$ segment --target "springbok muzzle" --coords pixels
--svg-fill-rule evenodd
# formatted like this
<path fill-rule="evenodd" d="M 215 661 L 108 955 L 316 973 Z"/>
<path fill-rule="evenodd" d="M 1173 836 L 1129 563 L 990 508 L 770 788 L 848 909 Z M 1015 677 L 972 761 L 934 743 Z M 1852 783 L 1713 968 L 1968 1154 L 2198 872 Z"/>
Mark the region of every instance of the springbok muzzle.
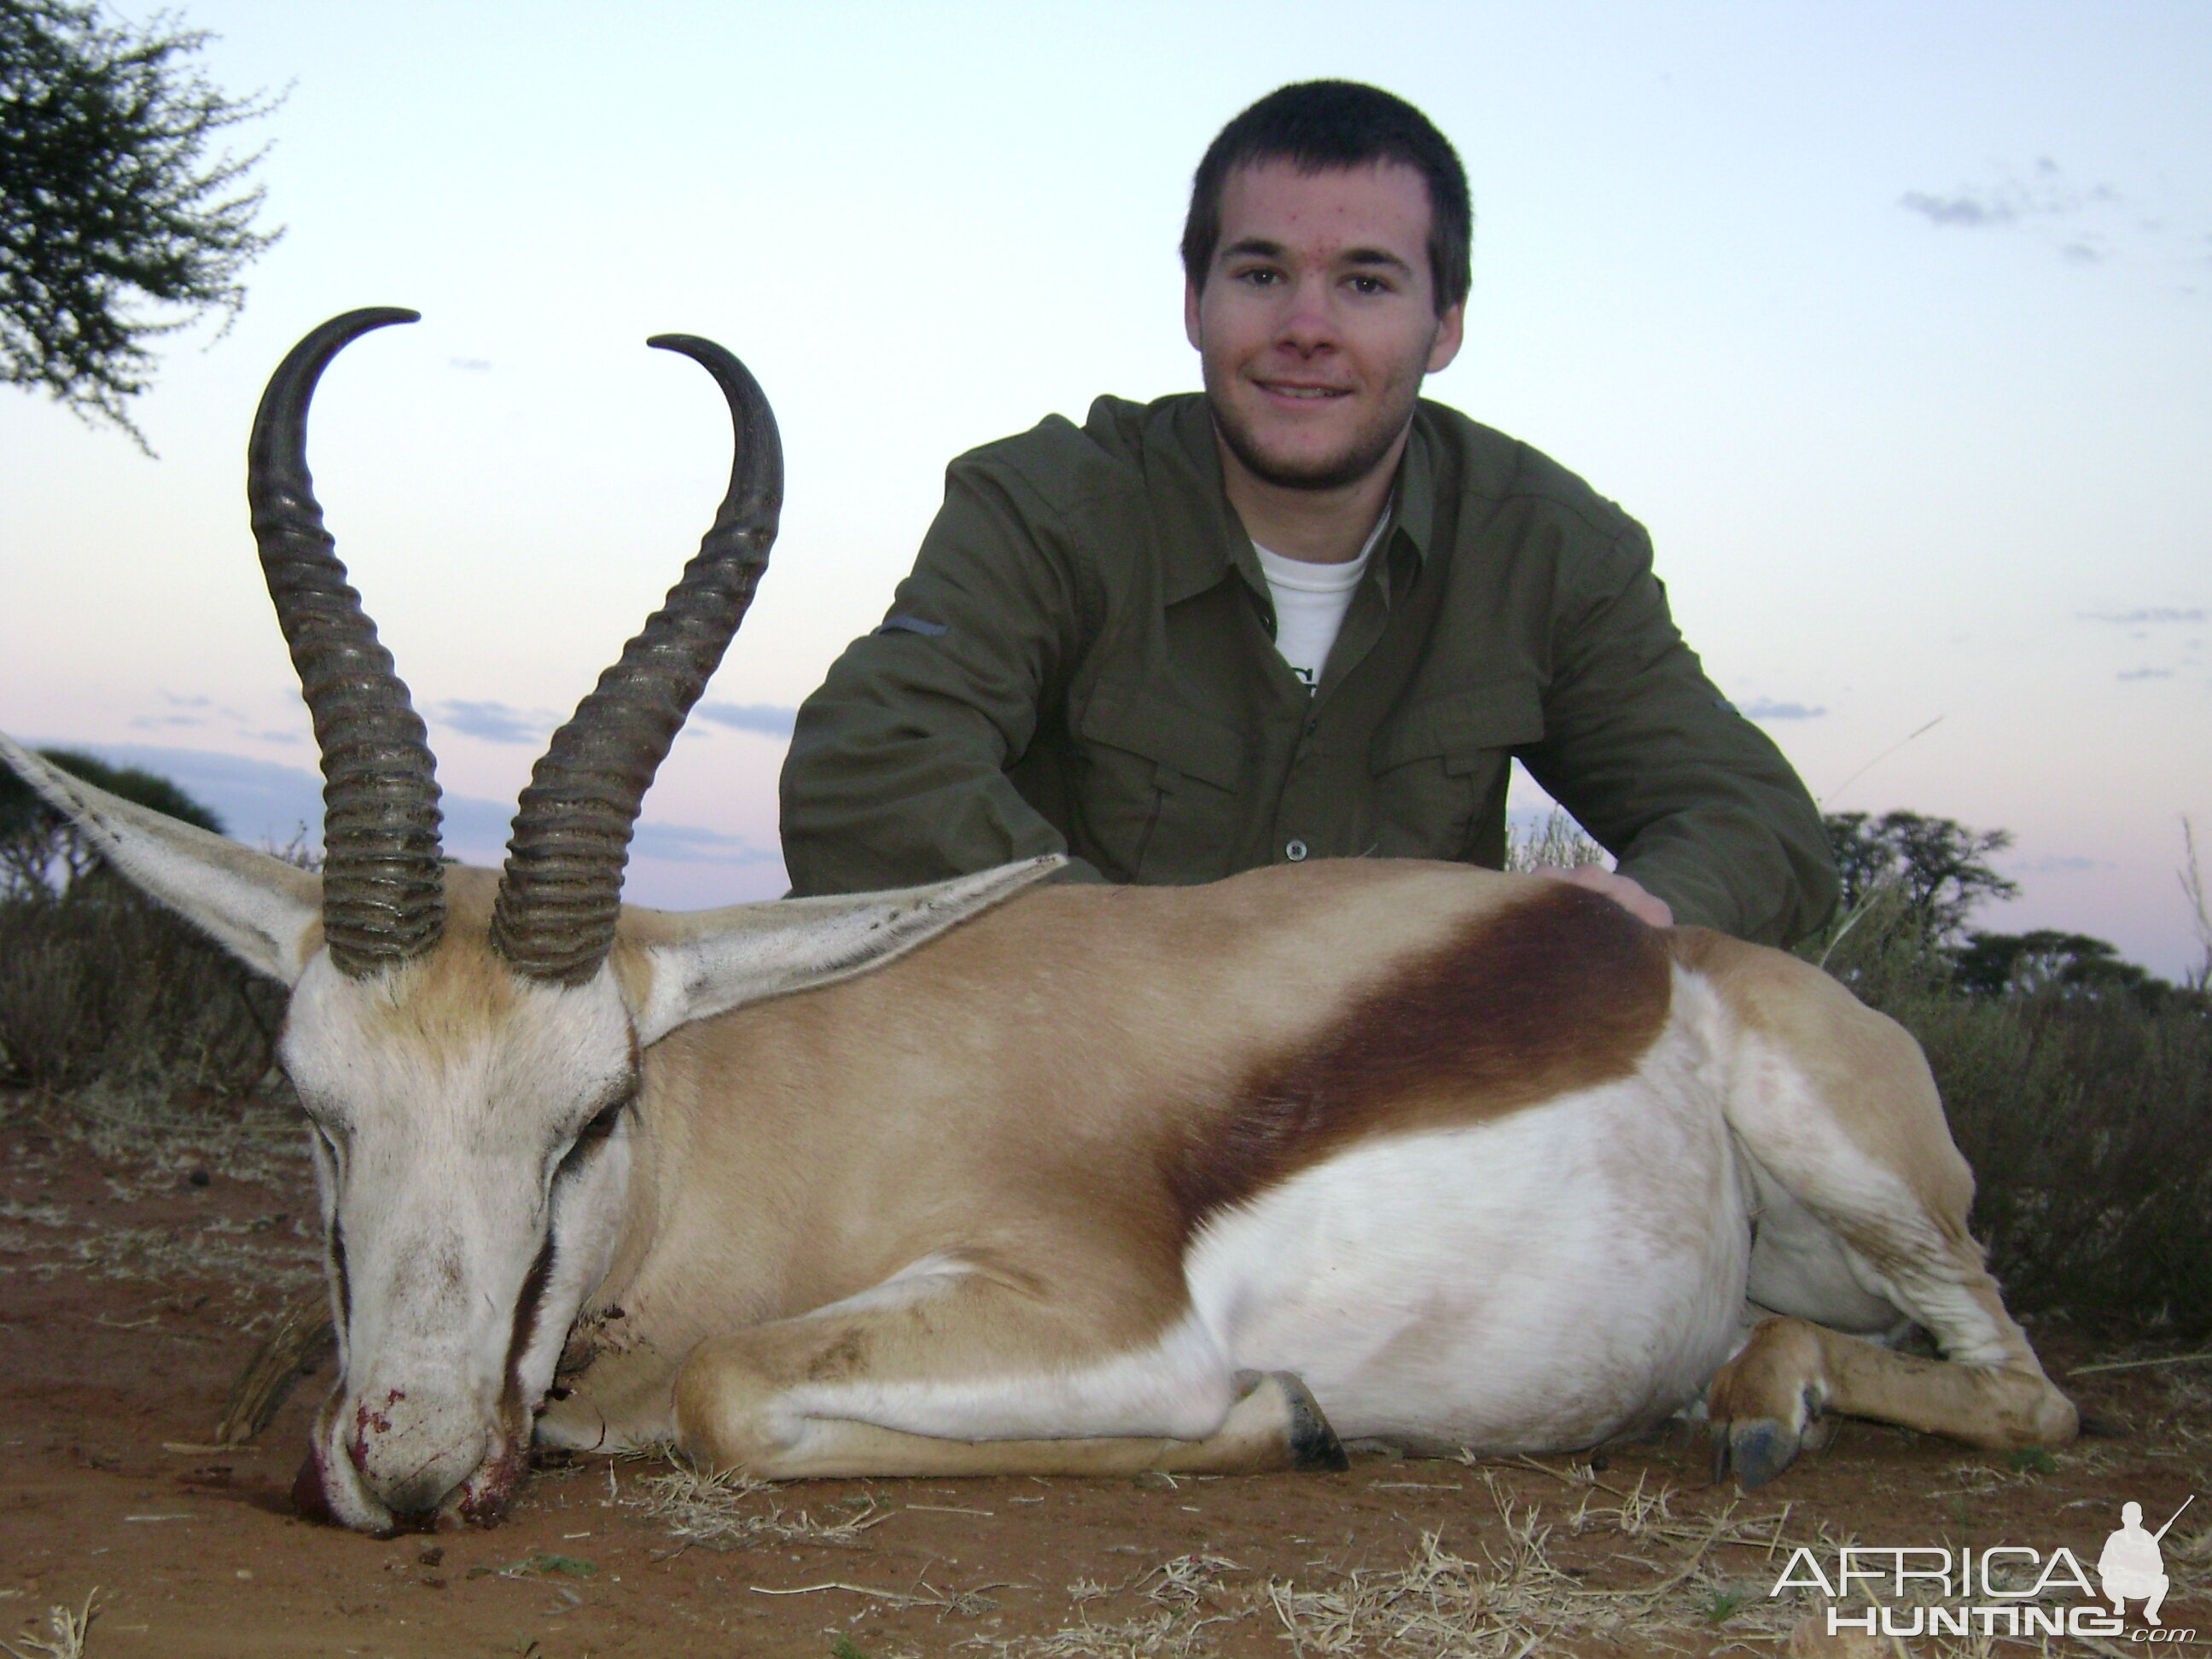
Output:
<path fill-rule="evenodd" d="M 380 1380 L 359 1389 L 335 1393 L 323 1406 L 293 1492 L 296 1506 L 311 1517 L 378 1534 L 453 1523 L 494 1524 L 501 1518 L 527 1471 L 532 1413 L 515 1401 L 504 1401 L 488 1412 L 481 1401 L 454 1392 Z M 411 1382 L 424 1373 L 407 1366 L 380 1366 L 382 1376 L 406 1376 Z"/>

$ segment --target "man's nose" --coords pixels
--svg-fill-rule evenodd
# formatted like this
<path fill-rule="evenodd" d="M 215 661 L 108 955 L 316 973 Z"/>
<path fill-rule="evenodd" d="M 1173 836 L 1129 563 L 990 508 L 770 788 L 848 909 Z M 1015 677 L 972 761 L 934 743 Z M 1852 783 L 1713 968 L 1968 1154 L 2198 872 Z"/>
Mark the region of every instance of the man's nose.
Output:
<path fill-rule="evenodd" d="M 1330 284 L 1325 277 L 1310 277 L 1294 285 L 1279 320 L 1277 336 L 1279 343 L 1307 355 L 1335 344 L 1338 337 Z"/>

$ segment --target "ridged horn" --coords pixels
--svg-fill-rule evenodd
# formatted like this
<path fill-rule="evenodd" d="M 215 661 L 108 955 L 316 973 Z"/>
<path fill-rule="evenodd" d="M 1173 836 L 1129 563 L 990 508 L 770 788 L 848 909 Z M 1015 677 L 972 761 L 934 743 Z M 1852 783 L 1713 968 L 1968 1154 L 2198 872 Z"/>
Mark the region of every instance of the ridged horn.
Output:
<path fill-rule="evenodd" d="M 750 605 L 775 534 L 783 486 L 780 441 L 769 404 L 748 370 L 726 349 L 697 337 L 661 334 L 647 344 L 689 356 L 712 373 L 729 403 L 736 447 L 728 490 L 710 530 L 661 606 L 554 737 L 521 796 L 494 910 L 491 940 L 502 957 L 528 977 L 568 985 L 595 974 L 613 942 L 629 846 L 644 794 Z"/>
<path fill-rule="evenodd" d="M 431 949 L 444 924 L 437 787 L 425 728 L 333 550 L 313 490 L 304 449 L 309 405 L 320 375 L 336 354 L 356 337 L 379 327 L 419 319 L 414 310 L 376 307 L 349 312 L 320 325 L 293 348 L 273 374 L 258 406 L 249 447 L 248 492 L 252 526 L 270 592 L 311 714 L 325 779 L 323 886 L 325 944 L 335 966 L 360 979 Z"/>

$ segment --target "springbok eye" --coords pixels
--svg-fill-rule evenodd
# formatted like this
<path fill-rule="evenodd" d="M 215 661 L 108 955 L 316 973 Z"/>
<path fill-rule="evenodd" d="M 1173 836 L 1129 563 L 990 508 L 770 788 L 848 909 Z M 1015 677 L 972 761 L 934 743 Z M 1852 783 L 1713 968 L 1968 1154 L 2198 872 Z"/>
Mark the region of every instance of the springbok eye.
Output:
<path fill-rule="evenodd" d="M 583 1126 L 561 1159 L 555 1176 L 556 1180 L 578 1170 L 587 1158 L 611 1135 L 635 1097 L 626 1093 L 609 1103 Z"/>
<path fill-rule="evenodd" d="M 579 1132 L 575 1144 L 580 1146 L 595 1144 L 605 1139 L 612 1133 L 623 1113 L 631 1103 L 632 1097 L 626 1094 L 618 1097 L 599 1110 Z"/>

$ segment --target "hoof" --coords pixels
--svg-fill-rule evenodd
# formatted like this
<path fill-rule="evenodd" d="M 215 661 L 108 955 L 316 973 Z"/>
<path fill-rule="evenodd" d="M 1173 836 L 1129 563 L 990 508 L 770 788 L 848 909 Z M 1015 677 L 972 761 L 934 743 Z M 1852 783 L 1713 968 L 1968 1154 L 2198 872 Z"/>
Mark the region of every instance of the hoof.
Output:
<path fill-rule="evenodd" d="M 1785 1425 L 1773 1419 L 1742 1419 L 1727 1425 L 1726 1457 L 1744 1492 L 1754 1491 L 1780 1474 L 1794 1462 L 1800 1447 L 1800 1437 Z"/>
<path fill-rule="evenodd" d="M 1341 1472 L 1349 1469 L 1349 1459 L 1334 1429 L 1301 1379 L 1294 1373 L 1284 1371 L 1272 1374 L 1284 1393 L 1291 1413 L 1290 1438 L 1294 1468 L 1301 1472 L 1318 1471 Z"/>

